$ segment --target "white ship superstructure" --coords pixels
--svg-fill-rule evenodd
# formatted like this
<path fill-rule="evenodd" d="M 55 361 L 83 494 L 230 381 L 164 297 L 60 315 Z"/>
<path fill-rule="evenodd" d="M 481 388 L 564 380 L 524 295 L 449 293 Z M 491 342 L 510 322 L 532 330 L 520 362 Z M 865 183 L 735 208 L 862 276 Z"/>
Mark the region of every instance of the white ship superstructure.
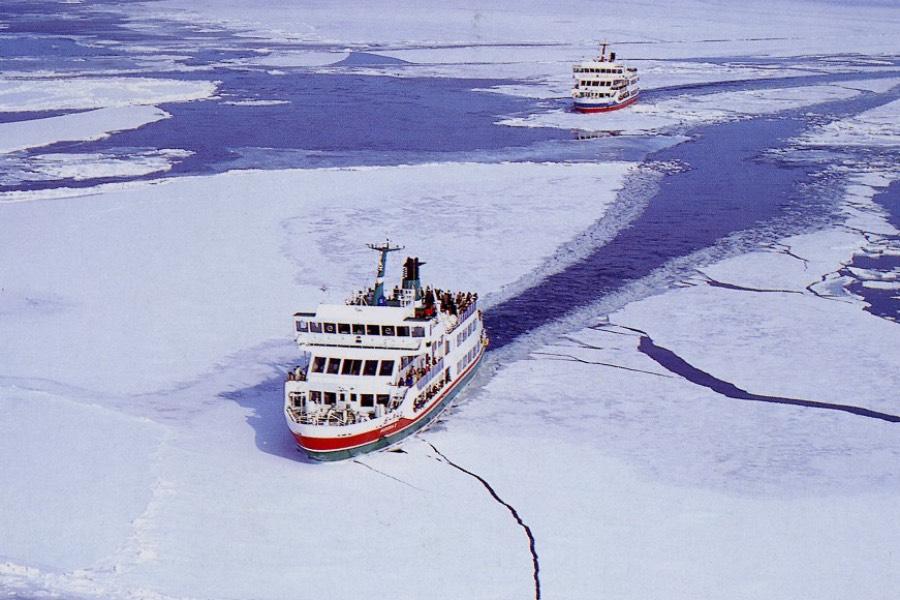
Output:
<path fill-rule="evenodd" d="M 616 61 L 616 55 L 613 51 L 607 56 L 607 43 L 602 43 L 600 53 L 597 58 L 579 63 L 573 66 L 574 84 L 572 94 L 575 110 L 583 113 L 604 112 L 624 108 L 637 100 L 639 93 L 637 69 Z"/>
<path fill-rule="evenodd" d="M 338 459 L 381 448 L 399 441 L 432 421 L 472 376 L 487 346 L 477 294 L 421 287 L 419 273 L 422 263 L 418 258 L 406 258 L 401 285 L 386 293 L 384 279 L 388 253 L 401 248 L 387 244 L 368 246 L 381 254 L 374 288 L 356 294 L 343 305 L 320 304 L 315 312 L 301 312 L 294 314 L 296 338 L 306 360 L 289 373 L 285 385 L 285 416 L 298 445 L 313 458 L 324 460 Z"/>

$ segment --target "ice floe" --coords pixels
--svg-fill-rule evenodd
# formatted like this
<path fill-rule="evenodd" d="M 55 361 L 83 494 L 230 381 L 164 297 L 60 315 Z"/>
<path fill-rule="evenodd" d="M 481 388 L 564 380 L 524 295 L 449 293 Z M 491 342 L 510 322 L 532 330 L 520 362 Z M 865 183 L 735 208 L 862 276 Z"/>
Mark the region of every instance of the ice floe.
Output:
<path fill-rule="evenodd" d="M 810 146 L 895 146 L 900 145 L 900 100 L 894 100 L 883 105 L 866 111 L 851 118 L 836 121 L 821 126 L 800 138 L 799 143 Z"/>
<path fill-rule="evenodd" d="M 190 151 L 175 149 L 152 150 L 124 150 L 119 153 L 92 153 L 76 154 L 62 153 L 40 154 L 11 157 L 0 157 L 0 163 L 5 171 L 0 177 L 0 183 L 15 184 L 24 181 L 48 181 L 64 179 L 78 181 L 101 178 L 131 178 L 169 171 L 174 163 L 191 155 Z"/>
<path fill-rule="evenodd" d="M 271 172 L 238 172 L 209 177 L 184 178 L 161 185 L 111 186 L 76 191 L 77 198 L 62 198 L 62 189 L 44 192 L 55 200 L 0 204 L 11 233 L 0 246 L 0 256 L 10 266 L 3 286 L 11 297 L 56 295 L 70 309 L 39 320 L 22 320 L 11 314 L 0 316 L 9 334 L 2 339 L 6 375 L 67 380 L 85 388 L 139 392 L 199 376 L 228 354 L 266 339 L 283 337 L 291 313 L 322 301 L 342 301 L 351 290 L 368 284 L 373 260 L 363 243 L 375 235 L 404 242 L 410 253 L 429 261 L 429 281 L 479 290 L 482 296 L 495 292 L 537 267 L 557 250 L 558 240 L 574 237 L 605 213 L 630 166 L 626 163 L 567 165 L 523 164 L 461 164 Z M 70 344 L 76 341 L 85 351 L 75 352 Z M 450 251 L 432 258 L 436 247 Z M 27 264 L 15 259 L 25 253 Z"/>
<path fill-rule="evenodd" d="M 31 111 L 69 109 L 85 109 L 179 102 L 208 98 L 214 94 L 216 87 L 215 82 L 137 77 L 74 78 L 42 80 L 0 78 L 0 111 Z"/>
<path fill-rule="evenodd" d="M 169 113 L 154 106 L 123 106 L 121 107 L 105 108 L 39 119 L 0 123 L 0 152 L 6 153 L 49 145 L 63 141 L 87 141 L 101 139 L 113 132 L 136 128 L 169 117 Z"/>

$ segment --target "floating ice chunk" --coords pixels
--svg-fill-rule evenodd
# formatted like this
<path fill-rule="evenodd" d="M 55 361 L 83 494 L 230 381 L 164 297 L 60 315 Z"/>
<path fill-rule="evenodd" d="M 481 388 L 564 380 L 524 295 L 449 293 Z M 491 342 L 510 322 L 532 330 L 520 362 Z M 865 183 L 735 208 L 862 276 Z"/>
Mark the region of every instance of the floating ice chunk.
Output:
<path fill-rule="evenodd" d="M 0 152 L 8 152 L 49 145 L 57 142 L 78 140 L 87 141 L 101 139 L 108 136 L 111 132 L 137 128 L 146 124 L 170 117 L 169 113 L 153 106 L 124 106 L 122 107 L 107 108 L 47 118 L 5 123 L 0 123 Z"/>
<path fill-rule="evenodd" d="M 900 99 L 891 102 L 849 118 L 832 122 L 822 126 L 798 138 L 799 143 L 810 146 L 825 145 L 864 146 L 895 146 L 900 145 Z"/>
<path fill-rule="evenodd" d="M 190 156 L 193 152 L 177 149 L 162 149 L 151 151 L 129 153 L 126 157 L 104 153 L 88 154 L 68 154 L 64 153 L 39 155 L 28 158 L 29 180 L 72 179 L 77 181 L 105 177 L 133 177 L 169 171 L 177 160 Z"/>
<path fill-rule="evenodd" d="M 239 106 L 270 106 L 287 104 L 291 103 L 286 100 L 281 100 L 249 99 L 244 100 L 232 100 L 224 101 L 223 104 Z"/>
<path fill-rule="evenodd" d="M 112 77 L 106 78 L 89 78 L 61 78 L 50 80 L 24 80 L 0 79 L 0 111 L 12 112 L 69 109 L 83 109 L 180 102 L 207 98 L 215 94 L 216 82 L 166 79 Z"/>
<path fill-rule="evenodd" d="M 866 288 L 872 289 L 885 290 L 900 290 L 900 282 L 896 281 L 881 281 L 867 280 L 862 282 L 862 286 Z"/>

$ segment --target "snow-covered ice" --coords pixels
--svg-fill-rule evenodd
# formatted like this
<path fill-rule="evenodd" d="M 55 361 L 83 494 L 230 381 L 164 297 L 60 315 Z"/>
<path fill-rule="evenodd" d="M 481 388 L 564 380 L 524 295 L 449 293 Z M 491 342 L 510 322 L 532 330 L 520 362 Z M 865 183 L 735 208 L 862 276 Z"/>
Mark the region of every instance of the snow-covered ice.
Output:
<path fill-rule="evenodd" d="M 254 4 L 232 0 L 168 0 L 103 6 L 119 40 L 73 31 L 65 39 L 82 49 L 119 51 L 129 60 L 32 65 L 15 59 L 2 65 L 0 112 L 86 111 L 0 123 L 0 185 L 35 184 L 0 194 L 0 431 L 0 585 L 9 597 L 97 599 L 246 598 L 535 598 L 537 560 L 543 598 L 892 598 L 900 583 L 896 563 L 899 477 L 897 323 L 868 309 L 865 290 L 896 296 L 898 272 L 870 261 L 899 256 L 898 231 L 873 199 L 896 180 L 896 77 L 880 76 L 896 65 L 896 8 L 888 3 L 692 0 L 670 5 L 622 4 L 611 21 L 608 6 L 531 1 L 513 11 L 501 2 L 397 4 L 389 0 L 339 9 L 327 2 Z M 363 243 L 390 237 L 426 261 L 428 282 L 479 291 L 486 311 L 588 257 L 648 206 L 647 195 L 666 182 L 666 165 L 618 161 L 482 162 L 485 153 L 426 164 L 370 167 L 246 170 L 184 176 L 173 165 L 228 148 L 198 146 L 196 155 L 163 138 L 126 147 L 83 145 L 120 132 L 180 123 L 174 103 L 211 99 L 231 110 L 288 110 L 275 88 L 242 97 L 232 83 L 265 74 L 478 78 L 475 88 L 541 100 L 530 113 L 494 115 L 503 124 L 623 132 L 644 138 L 692 128 L 831 102 L 884 98 L 884 105 L 842 119 L 816 114 L 808 131 L 762 159 L 774 161 L 816 151 L 828 157 L 813 183 L 840 190 L 840 198 L 787 235 L 758 231 L 670 261 L 611 300 L 601 298 L 489 354 L 481 373 L 439 423 L 401 448 L 331 465 L 302 460 L 282 422 L 282 375 L 297 355 L 290 338 L 291 314 L 369 284 L 374 259 Z M 564 111 L 572 62 L 592 53 L 601 33 L 641 69 L 646 97 L 629 111 L 588 119 Z M 355 51 L 398 60 L 334 66 Z M 103 177 L 147 179 L 91 186 Z"/>
<path fill-rule="evenodd" d="M 62 141 L 85 141 L 101 139 L 116 131 L 131 129 L 169 117 L 168 112 L 153 106 L 123 106 L 125 107 L 104 108 L 52 117 L 5 123 L 0 123 L 0 152 L 4 153 L 50 145 Z"/>
<path fill-rule="evenodd" d="M 813 146 L 900 146 L 900 100 L 896 100 L 857 115 L 852 118 L 832 122 L 824 125 L 803 136 L 800 141 L 806 145 Z"/>
<path fill-rule="evenodd" d="M 59 153 L 37 154 L 25 157 L 0 157 L 0 163 L 8 172 L 0 177 L 0 181 L 5 183 L 27 181 L 43 181 L 63 179 L 78 181 L 100 178 L 117 177 L 135 177 L 166 172 L 170 170 L 175 162 L 191 155 L 190 151 L 171 149 L 130 151 L 127 156 L 99 153 Z"/>
<path fill-rule="evenodd" d="M 78 77 L 46 80 L 0 78 L 0 111 L 14 112 L 68 109 L 86 109 L 179 102 L 208 98 L 215 93 L 216 82 L 132 77 L 119 77 L 86 78 Z"/>
<path fill-rule="evenodd" d="M 11 233 L 0 242 L 0 259 L 6 266 L 3 294 L 9 304 L 36 307 L 0 317 L 6 332 L 0 350 L 8 358 L 0 368 L 0 375 L 60 380 L 98 391 L 136 393 L 195 378 L 235 350 L 283 335 L 292 313 L 301 308 L 313 308 L 318 301 L 341 301 L 354 289 L 366 285 L 373 265 L 364 243 L 372 237 L 402 239 L 409 251 L 429 261 L 431 282 L 494 293 L 537 267 L 556 250 L 556 239 L 572 238 L 605 213 L 630 166 L 626 163 L 567 165 L 522 163 L 494 165 L 466 164 L 234 173 L 169 181 L 161 185 L 79 191 L 74 198 L 10 204 L 1 208 Z M 441 261 L 429 258 L 435 248 L 456 248 Z M 520 249 L 518 240 L 524 231 L 533 241 Z M 45 299 L 57 308 L 50 314 L 43 308 Z"/>

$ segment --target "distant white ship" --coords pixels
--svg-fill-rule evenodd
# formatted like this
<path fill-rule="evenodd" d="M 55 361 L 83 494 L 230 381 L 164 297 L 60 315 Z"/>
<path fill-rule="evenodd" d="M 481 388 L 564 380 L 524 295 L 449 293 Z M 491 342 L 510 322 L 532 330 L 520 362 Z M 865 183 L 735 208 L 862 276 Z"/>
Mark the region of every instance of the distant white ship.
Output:
<path fill-rule="evenodd" d="M 306 364 L 289 372 L 285 386 L 285 411 L 287 423 L 299 447 L 314 459 L 333 461 L 388 446 L 408 436 L 432 421 L 473 376 L 488 343 L 476 294 L 421 288 L 419 258 L 406 258 L 402 282 L 389 294 L 385 293 L 384 278 L 388 253 L 402 248 L 387 243 L 368 247 L 381 253 L 374 288 L 356 294 L 343 305 L 319 305 L 316 311 L 295 313 L 296 339 L 306 358 Z"/>
<path fill-rule="evenodd" d="M 572 93 L 575 110 L 584 113 L 612 111 L 628 106 L 637 100 L 639 93 L 637 69 L 616 62 L 616 54 L 612 51 L 607 58 L 607 43 L 602 43 L 600 53 L 597 58 L 574 65 L 573 72 L 575 83 Z"/>

